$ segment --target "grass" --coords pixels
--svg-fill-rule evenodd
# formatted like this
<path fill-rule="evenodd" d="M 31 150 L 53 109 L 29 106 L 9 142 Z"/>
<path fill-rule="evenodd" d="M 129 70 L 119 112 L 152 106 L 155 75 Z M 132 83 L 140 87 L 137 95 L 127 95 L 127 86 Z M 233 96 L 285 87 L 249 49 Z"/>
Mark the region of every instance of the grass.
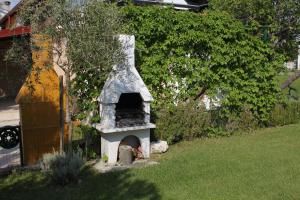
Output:
<path fill-rule="evenodd" d="M 300 124 L 277 128 L 263 129 L 250 134 L 244 134 L 228 137 L 182 142 L 172 146 L 167 153 L 156 157 L 161 163 L 156 166 L 113 173 L 103 174 L 87 171 L 83 175 L 81 183 L 69 185 L 65 187 L 52 185 L 40 172 L 16 174 L 0 179 L 0 199 L 6 200 L 11 199 L 37 199 L 41 200 L 70 199 L 79 199 L 83 200 L 90 199 L 109 200 L 126 199 L 135 200 L 146 199 L 157 200 L 161 199 L 172 200 L 178 199 L 229 200 L 235 199 L 246 200 L 277 200 L 300 199 Z"/>

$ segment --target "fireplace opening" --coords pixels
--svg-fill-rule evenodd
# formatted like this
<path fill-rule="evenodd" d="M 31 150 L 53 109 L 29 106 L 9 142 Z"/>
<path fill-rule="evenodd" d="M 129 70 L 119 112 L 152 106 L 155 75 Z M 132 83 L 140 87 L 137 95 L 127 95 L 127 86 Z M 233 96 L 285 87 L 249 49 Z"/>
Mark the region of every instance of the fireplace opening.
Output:
<path fill-rule="evenodd" d="M 143 159 L 144 158 L 142 150 L 141 145 L 139 138 L 133 135 L 129 135 L 122 139 L 119 145 L 118 152 L 118 156 L 117 161 L 125 165 L 130 164 L 135 160 Z"/>
<path fill-rule="evenodd" d="M 143 100 L 140 94 L 138 93 L 122 93 L 120 97 L 118 102 L 116 105 L 116 127 L 129 127 L 134 126 L 143 125 L 145 124 L 144 115 L 143 104 Z"/>

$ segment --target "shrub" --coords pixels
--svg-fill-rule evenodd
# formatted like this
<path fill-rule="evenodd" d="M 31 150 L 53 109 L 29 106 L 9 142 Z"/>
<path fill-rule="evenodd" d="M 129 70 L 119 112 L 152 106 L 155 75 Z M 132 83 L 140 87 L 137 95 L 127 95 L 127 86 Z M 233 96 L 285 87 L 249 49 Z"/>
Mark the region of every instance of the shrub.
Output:
<path fill-rule="evenodd" d="M 156 132 L 156 137 L 166 140 L 170 144 L 177 142 L 183 139 L 188 140 L 198 137 L 207 136 L 210 127 L 211 117 L 210 113 L 205 110 L 205 108 L 194 103 L 190 103 L 184 104 L 183 103 L 176 106 L 166 109 L 161 110 L 158 114 L 158 118 L 156 122 L 157 127 Z"/>
<path fill-rule="evenodd" d="M 164 139 L 170 144 L 177 142 L 181 140 L 190 140 L 195 138 L 206 137 L 213 137 L 220 136 L 229 135 L 236 131 L 243 130 L 247 131 L 258 128 L 258 122 L 255 118 L 251 111 L 247 108 L 245 108 L 239 113 L 224 114 L 223 109 L 217 109 L 208 111 L 202 106 L 195 102 L 189 103 L 182 103 L 176 106 L 173 106 L 168 109 L 164 109 L 159 112 L 156 122 L 157 127 L 156 132 L 156 138 Z"/>
<path fill-rule="evenodd" d="M 228 113 L 226 109 L 221 108 L 207 111 L 202 107 L 195 103 L 182 103 L 176 106 L 173 106 L 168 109 L 164 109 L 158 112 L 156 122 L 157 128 L 155 133 L 156 138 L 166 140 L 170 145 L 181 140 L 189 140 L 201 137 L 212 137 L 228 135 L 238 131 L 250 131 L 258 128 L 262 126 L 281 126 L 300 122 L 300 101 L 295 102 L 289 102 L 276 105 L 270 114 L 268 122 L 262 125 L 259 120 L 253 114 L 247 106 L 239 112 Z"/>
<path fill-rule="evenodd" d="M 212 123 L 214 127 L 218 127 L 221 130 L 228 133 L 232 133 L 234 132 L 243 130 L 244 131 L 249 131 L 258 128 L 259 124 L 258 120 L 257 120 L 253 114 L 247 106 L 245 106 L 240 112 L 224 113 L 222 109 L 214 110 L 210 111 L 212 114 Z"/>
<path fill-rule="evenodd" d="M 268 122 L 268 126 L 281 126 L 285 125 L 292 124 L 299 122 L 300 118 L 300 102 L 298 101 L 291 102 L 279 104 L 276 105 L 270 115 L 270 118 Z"/>
<path fill-rule="evenodd" d="M 75 152 L 59 153 L 56 152 L 52 153 L 44 154 L 40 165 L 43 171 L 48 176 L 56 183 L 62 185 L 64 185 L 71 182 L 75 182 L 78 181 L 79 175 L 80 172 L 84 163 L 82 157 L 82 153 L 79 151 Z"/>
<path fill-rule="evenodd" d="M 101 139 L 100 135 L 96 129 L 90 126 L 84 125 L 80 125 L 75 127 L 74 128 L 74 134 L 72 134 L 76 137 L 73 137 L 73 145 L 77 148 L 78 146 L 82 149 L 84 157 L 87 159 L 94 159 L 98 156 L 100 155 L 101 147 L 100 149 L 101 143 Z"/>

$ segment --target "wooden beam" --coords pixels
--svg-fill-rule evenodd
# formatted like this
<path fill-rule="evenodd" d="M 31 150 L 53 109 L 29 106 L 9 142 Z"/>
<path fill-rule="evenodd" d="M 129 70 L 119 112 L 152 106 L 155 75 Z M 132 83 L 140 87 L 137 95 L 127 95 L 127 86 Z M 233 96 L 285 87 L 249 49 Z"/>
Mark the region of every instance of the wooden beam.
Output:
<path fill-rule="evenodd" d="M 15 36 L 18 36 L 27 34 L 31 33 L 31 27 L 27 26 L 21 26 L 16 28 L 11 30 L 12 29 L 6 29 L 0 30 L 0 39 L 3 39 Z"/>

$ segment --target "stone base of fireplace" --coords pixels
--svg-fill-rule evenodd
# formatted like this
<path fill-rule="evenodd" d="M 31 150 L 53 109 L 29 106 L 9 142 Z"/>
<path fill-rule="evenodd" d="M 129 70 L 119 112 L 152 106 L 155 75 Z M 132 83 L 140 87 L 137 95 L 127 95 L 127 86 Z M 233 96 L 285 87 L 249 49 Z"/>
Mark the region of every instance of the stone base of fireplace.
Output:
<path fill-rule="evenodd" d="M 123 166 L 125 165 L 113 164 L 114 165 L 108 164 L 106 163 L 101 160 L 97 162 L 93 165 L 94 169 L 95 169 L 101 173 L 107 173 L 111 172 L 120 171 L 126 170 L 132 168 L 142 168 L 151 166 L 159 164 L 158 162 L 148 159 L 142 159 L 144 160 L 140 160 L 134 161 L 131 165 Z"/>
<path fill-rule="evenodd" d="M 142 149 L 142 151 L 144 158 L 149 158 L 150 156 L 150 130 L 151 128 L 155 128 L 154 124 L 150 123 L 142 126 L 127 127 L 121 128 L 105 129 L 100 126 L 101 125 L 96 125 L 96 129 L 100 131 L 101 133 L 101 156 L 107 155 L 108 159 L 108 164 L 113 164 L 117 163 L 118 157 L 118 152 L 119 146 L 121 141 L 128 136 L 134 136 L 138 138 Z"/>

